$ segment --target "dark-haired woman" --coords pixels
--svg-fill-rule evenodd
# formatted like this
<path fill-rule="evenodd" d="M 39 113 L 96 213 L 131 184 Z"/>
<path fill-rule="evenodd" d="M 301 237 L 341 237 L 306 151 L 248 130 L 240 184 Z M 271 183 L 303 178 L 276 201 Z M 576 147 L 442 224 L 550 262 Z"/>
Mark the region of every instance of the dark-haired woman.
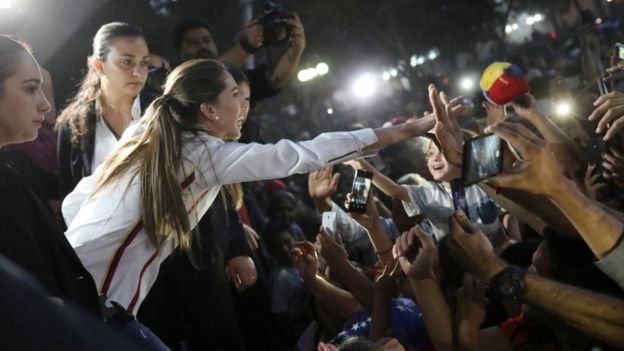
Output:
<path fill-rule="evenodd" d="M 127 127 L 140 118 L 140 103 L 137 98 L 147 79 L 149 59 L 148 46 L 140 28 L 126 23 L 114 22 L 101 26 L 93 40 L 93 53 L 88 59 L 88 70 L 75 96 L 57 120 L 59 169 L 61 184 L 61 199 L 73 190 L 80 179 L 91 174 L 117 145 L 119 139 Z"/>

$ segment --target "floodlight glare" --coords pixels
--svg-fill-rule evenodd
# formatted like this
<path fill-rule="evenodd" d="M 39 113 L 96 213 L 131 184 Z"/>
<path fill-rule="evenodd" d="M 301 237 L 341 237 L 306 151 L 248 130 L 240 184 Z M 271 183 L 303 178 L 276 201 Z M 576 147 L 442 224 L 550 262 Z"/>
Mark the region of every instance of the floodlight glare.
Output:
<path fill-rule="evenodd" d="M 0 0 L 0 9 L 10 9 L 14 6 L 13 5 L 11 0 Z"/>
<path fill-rule="evenodd" d="M 319 75 L 324 75 L 328 73 L 329 69 L 328 65 L 326 63 L 322 62 L 316 65 L 316 71 L 318 74 Z"/>
<path fill-rule="evenodd" d="M 297 76 L 299 80 L 299 81 L 304 82 L 308 81 L 316 77 L 317 76 L 317 72 L 315 68 L 310 68 L 299 71 Z"/>
<path fill-rule="evenodd" d="M 396 77 L 398 74 L 398 70 L 393 68 L 393 69 L 390 70 L 390 73 L 391 77 Z"/>
<path fill-rule="evenodd" d="M 351 87 L 352 92 L 359 98 L 366 98 L 371 96 L 375 93 L 376 89 L 376 83 L 373 75 L 369 73 L 363 74 L 355 80 Z"/>
<path fill-rule="evenodd" d="M 505 32 L 508 34 L 512 32 L 512 30 L 513 30 L 511 25 L 507 24 L 505 27 Z"/>
<path fill-rule="evenodd" d="M 460 79 L 459 86 L 462 91 L 468 92 L 472 90 L 475 86 L 475 82 L 473 78 L 469 77 L 464 77 Z"/>
<path fill-rule="evenodd" d="M 570 103 L 566 101 L 564 101 L 556 104 L 555 109 L 556 114 L 561 117 L 564 117 L 569 116 L 572 110 Z"/>
<path fill-rule="evenodd" d="M 385 71 L 384 73 L 383 71 L 382 78 L 382 79 L 386 81 L 390 79 L 391 77 L 389 72 Z"/>
<path fill-rule="evenodd" d="M 332 113 L 334 112 L 332 108 L 328 108 L 327 110 L 327 114 L 332 115 L 330 114 L 334 114 Z"/>
<path fill-rule="evenodd" d="M 542 14 L 538 13 L 534 15 L 533 18 L 535 22 L 539 22 L 543 20 L 544 16 Z"/>

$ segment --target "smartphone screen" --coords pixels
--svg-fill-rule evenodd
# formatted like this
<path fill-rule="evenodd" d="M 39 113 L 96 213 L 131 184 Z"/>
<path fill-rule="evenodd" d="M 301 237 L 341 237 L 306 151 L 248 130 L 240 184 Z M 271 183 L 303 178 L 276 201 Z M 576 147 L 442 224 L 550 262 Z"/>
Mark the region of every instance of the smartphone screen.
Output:
<path fill-rule="evenodd" d="M 455 179 L 450 181 L 452 196 L 455 210 L 461 209 L 468 217 L 468 207 L 467 202 L 465 196 L 465 191 L 463 182 L 459 179 Z"/>
<path fill-rule="evenodd" d="M 502 172 L 503 162 L 502 141 L 498 136 L 492 134 L 478 137 L 467 141 L 464 145 L 463 176 L 464 185 L 471 185 L 500 174 Z"/>
<path fill-rule="evenodd" d="M 351 198 L 349 204 L 349 211 L 354 212 L 358 212 L 362 213 L 365 212 L 367 204 L 369 191 L 372 183 L 372 173 L 364 170 L 357 170 L 354 179 L 351 192 Z"/>
<path fill-rule="evenodd" d="M 624 60 L 624 44 L 622 43 L 617 42 L 615 45 L 617 50 L 618 57 L 620 60 Z"/>
<path fill-rule="evenodd" d="M 589 164 L 597 165 L 594 172 L 602 173 L 602 168 L 601 166 L 603 161 L 602 159 L 603 155 L 606 151 L 606 146 L 604 140 L 600 137 L 591 137 L 587 145 L 587 152 L 589 160 Z"/>

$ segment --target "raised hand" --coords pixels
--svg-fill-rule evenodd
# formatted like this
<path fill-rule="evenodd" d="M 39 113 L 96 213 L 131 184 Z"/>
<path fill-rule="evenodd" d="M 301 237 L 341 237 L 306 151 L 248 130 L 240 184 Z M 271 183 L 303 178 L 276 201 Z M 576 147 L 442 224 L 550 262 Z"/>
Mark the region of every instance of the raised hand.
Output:
<path fill-rule="evenodd" d="M 602 167 L 604 168 L 603 175 L 604 179 L 610 180 L 619 187 L 624 189 L 624 156 L 612 147 L 608 152 L 603 155 L 603 160 Z"/>
<path fill-rule="evenodd" d="M 263 44 L 264 38 L 263 33 L 264 35 L 264 28 L 255 18 L 245 23 L 245 35 L 249 44 L 255 48 L 260 48 Z"/>
<path fill-rule="evenodd" d="M 334 238 L 321 229 L 320 233 L 317 236 L 317 241 L 320 245 L 319 251 L 321 255 L 326 261 L 330 268 L 348 262 L 348 255 L 343 245 L 340 235 L 337 233 Z"/>
<path fill-rule="evenodd" d="M 340 173 L 333 174 L 332 168 L 330 165 L 319 170 L 311 172 L 308 178 L 308 187 L 309 193 L 311 198 L 316 199 L 321 199 L 330 197 L 336 193 L 339 179 Z"/>
<path fill-rule="evenodd" d="M 441 150 L 449 163 L 456 165 L 462 165 L 463 145 L 463 134 L 461 129 L 454 117 L 454 112 L 461 108 L 459 106 L 462 96 L 449 101 L 445 93 L 439 93 L 432 83 L 429 87 L 429 99 L 432 106 L 436 122 L 433 130 L 436 137 L 442 148 Z"/>
<path fill-rule="evenodd" d="M 400 265 L 407 277 L 419 280 L 431 279 L 436 281 L 437 277 L 436 273 L 438 261 L 438 255 L 437 248 L 432 238 L 427 234 L 418 225 L 411 228 L 409 231 L 405 232 L 397 239 L 393 248 L 393 257 L 397 258 Z"/>
<path fill-rule="evenodd" d="M 257 277 L 257 273 L 255 265 L 252 259 L 247 256 L 238 256 L 231 259 L 227 263 L 228 273 L 230 280 L 238 291 L 243 291 L 255 284 Z"/>
<path fill-rule="evenodd" d="M 486 131 L 490 131 L 496 134 L 509 143 L 518 152 L 521 159 L 508 173 L 489 179 L 486 182 L 495 186 L 505 188 L 512 188 L 526 191 L 530 193 L 539 194 L 550 195 L 565 178 L 559 165 L 545 141 L 521 124 L 509 122 L 502 122 L 486 128 Z"/>
<path fill-rule="evenodd" d="M 305 241 L 301 242 L 297 242 L 293 251 L 295 255 L 296 259 L 296 263 L 300 273 L 305 282 L 309 283 L 315 279 L 318 268 L 318 259 L 316 251 L 314 246 L 312 243 Z"/>
<path fill-rule="evenodd" d="M 487 288 L 478 278 L 471 274 L 467 273 L 464 275 L 463 286 L 458 289 L 456 294 L 457 306 L 457 317 L 460 323 L 466 323 L 473 328 L 478 329 L 485 319 L 488 301 L 485 295 Z"/>
<path fill-rule="evenodd" d="M 624 94 L 616 91 L 614 91 L 599 97 L 594 103 L 595 109 L 588 118 L 590 120 L 598 123 L 596 131 L 597 134 L 605 133 L 604 140 L 611 140 L 624 126 Z"/>

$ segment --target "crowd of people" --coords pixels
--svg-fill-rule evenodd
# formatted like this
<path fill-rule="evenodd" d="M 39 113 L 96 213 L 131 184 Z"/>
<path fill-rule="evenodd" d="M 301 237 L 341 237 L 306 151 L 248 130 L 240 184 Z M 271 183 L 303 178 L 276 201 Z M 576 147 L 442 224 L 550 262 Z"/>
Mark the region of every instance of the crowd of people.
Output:
<path fill-rule="evenodd" d="M 462 96 L 451 98 L 431 83 L 425 93 L 428 113 L 377 128 L 326 132 L 310 140 L 264 143 L 258 122 L 247 118 L 258 101 L 273 98 L 287 84 L 298 67 L 306 45 L 304 26 L 296 14 L 285 20 L 290 28 L 283 53 L 273 65 L 244 70 L 239 67 L 265 43 L 262 24 L 249 20 L 239 43 L 219 54 L 208 22 L 192 17 L 177 24 L 171 36 L 180 56 L 170 60 L 152 53 L 140 27 L 120 22 L 104 24 L 95 34 L 84 77 L 73 97 L 56 112 L 50 76 L 35 60 L 28 45 L 8 35 L 0 35 L 0 261 L 3 344 L 11 350 L 603 350 L 624 349 L 624 92 L 598 92 L 591 64 L 605 58 L 587 43 L 608 40 L 591 31 L 582 33 L 578 80 L 594 84 L 577 95 L 586 114 L 571 133 L 550 116 L 550 102 L 561 89 L 561 77 L 548 74 L 544 62 L 516 62 L 526 71 L 534 94 L 505 106 L 483 103 L 486 116 L 466 130 L 466 121 L 478 118 Z M 503 173 L 463 187 L 464 145 L 469 138 L 492 133 L 503 139 Z M 364 213 L 349 211 L 351 175 L 361 169 L 371 172 L 374 189 L 370 191 Z M 321 213 L 334 212 L 337 228 L 332 232 L 321 228 Z M 616 59 L 607 71 L 613 83 L 624 63 Z M 423 150 L 411 150 L 405 142 L 417 139 Z M 457 183 L 466 206 L 456 207 Z M 147 83 L 165 71 L 163 85 Z M 552 89 L 542 89 L 546 79 L 553 79 Z"/>

